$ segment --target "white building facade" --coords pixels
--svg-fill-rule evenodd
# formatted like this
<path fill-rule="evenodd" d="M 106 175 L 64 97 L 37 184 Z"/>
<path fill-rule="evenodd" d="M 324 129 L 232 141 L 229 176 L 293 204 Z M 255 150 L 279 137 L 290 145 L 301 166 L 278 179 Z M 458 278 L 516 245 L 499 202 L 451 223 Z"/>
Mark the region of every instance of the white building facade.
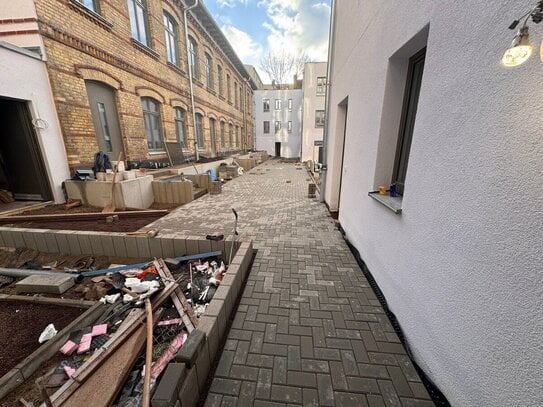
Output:
<path fill-rule="evenodd" d="M 303 84 L 302 88 L 303 92 L 302 135 L 302 143 L 301 162 L 311 161 L 314 163 L 322 162 L 322 151 L 323 133 L 325 122 L 325 104 L 326 86 L 327 62 L 312 62 L 304 64 L 304 69 Z"/>
<path fill-rule="evenodd" d="M 257 150 L 265 151 L 274 156 L 291 159 L 300 157 L 301 149 L 301 127 L 302 105 L 302 89 L 274 89 L 272 90 L 258 90 L 254 92 L 255 107 L 256 147 Z"/>
<path fill-rule="evenodd" d="M 515 32 L 507 29 L 511 22 L 532 8 L 536 2 L 515 3 L 507 0 L 462 2 L 425 0 L 400 2 L 344 0 L 334 1 L 332 45 L 330 59 L 329 117 L 326 133 L 326 181 L 323 197 L 332 211 L 339 211 L 339 220 L 350 242 L 354 245 L 383 292 L 404 333 L 414 359 L 454 406 L 542 406 L 543 398 L 543 123 L 540 119 L 543 105 L 539 83 L 543 66 L 538 55 L 517 68 L 506 68 L 499 63 Z M 536 54 L 543 35 L 543 26 L 529 23 Z M 394 182 L 400 196 L 392 197 L 370 194 L 383 186 L 387 189 Z"/>

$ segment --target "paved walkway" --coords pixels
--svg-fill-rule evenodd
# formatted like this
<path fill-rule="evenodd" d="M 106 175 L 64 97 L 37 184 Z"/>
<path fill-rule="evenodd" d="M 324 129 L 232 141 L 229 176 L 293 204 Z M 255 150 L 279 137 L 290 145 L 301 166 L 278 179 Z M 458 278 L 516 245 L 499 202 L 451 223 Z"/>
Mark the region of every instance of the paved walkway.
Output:
<path fill-rule="evenodd" d="M 239 235 L 252 237 L 258 251 L 212 383 L 206 406 L 246 405 L 265 406 L 295 405 L 328 406 L 434 406 L 383 310 L 323 204 L 307 197 L 308 174 L 302 167 L 270 160 L 225 185 L 220 195 L 208 195 L 183 207 L 153 225 L 165 232 L 183 231 L 193 236 L 202 236 L 217 231 L 228 235 L 232 232 L 233 216 L 230 208 L 235 208 L 239 214 Z"/>

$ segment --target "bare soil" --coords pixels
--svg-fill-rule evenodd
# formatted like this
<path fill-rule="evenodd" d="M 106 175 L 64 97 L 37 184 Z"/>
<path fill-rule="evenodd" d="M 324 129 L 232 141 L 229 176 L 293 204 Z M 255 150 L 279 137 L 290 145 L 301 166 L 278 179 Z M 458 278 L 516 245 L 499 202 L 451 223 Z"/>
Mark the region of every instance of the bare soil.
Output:
<path fill-rule="evenodd" d="M 163 215 L 148 214 L 140 216 L 136 218 L 121 218 L 115 222 L 109 223 L 105 220 L 62 220 L 40 221 L 31 221 L 19 223 L 10 223 L 9 217 L 0 220 L 0 225 L 21 228 L 51 229 L 56 230 L 98 231 L 105 232 L 133 232 L 138 230 L 162 217 Z M 25 211 L 17 215 L 36 215 L 63 214 L 67 215 L 81 213 L 94 213 L 101 212 L 102 208 L 95 207 L 84 205 L 70 209 L 65 209 L 65 204 L 55 204 L 32 210 Z M 172 209 L 178 207 L 174 205 L 169 205 L 153 204 L 152 209 Z"/>

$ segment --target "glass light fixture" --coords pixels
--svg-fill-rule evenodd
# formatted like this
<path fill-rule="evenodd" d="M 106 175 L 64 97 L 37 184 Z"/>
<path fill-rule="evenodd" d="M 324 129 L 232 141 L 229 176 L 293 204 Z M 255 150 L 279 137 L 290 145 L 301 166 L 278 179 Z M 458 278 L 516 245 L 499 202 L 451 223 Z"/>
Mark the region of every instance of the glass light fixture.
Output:
<path fill-rule="evenodd" d="M 529 41 L 528 27 L 525 25 L 519 29 L 510 46 L 505 52 L 502 59 L 502 64 L 507 67 L 514 67 L 518 66 L 522 64 L 528 60 L 532 53 L 533 48 Z"/>

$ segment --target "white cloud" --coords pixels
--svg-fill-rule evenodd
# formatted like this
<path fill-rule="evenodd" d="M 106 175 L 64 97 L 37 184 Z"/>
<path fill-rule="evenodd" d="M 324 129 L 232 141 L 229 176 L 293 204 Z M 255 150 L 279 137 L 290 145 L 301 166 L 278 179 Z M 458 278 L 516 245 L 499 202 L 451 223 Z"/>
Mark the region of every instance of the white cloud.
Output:
<path fill-rule="evenodd" d="M 257 4 L 265 9 L 269 20 L 262 26 L 269 31 L 268 46 L 272 52 L 287 52 L 293 54 L 304 52 L 313 60 L 324 62 L 327 58 L 328 34 L 330 7 L 326 2 L 316 2 L 312 0 L 262 0 Z"/>
<path fill-rule="evenodd" d="M 236 6 L 238 3 L 242 4 L 246 4 L 248 0 L 216 0 L 217 3 L 219 7 L 223 8 L 224 7 L 232 8 Z"/>
<path fill-rule="evenodd" d="M 263 53 L 263 49 L 262 45 L 256 42 L 245 32 L 231 25 L 223 25 L 221 29 L 236 53 L 242 62 L 247 64 L 258 65 Z"/>

